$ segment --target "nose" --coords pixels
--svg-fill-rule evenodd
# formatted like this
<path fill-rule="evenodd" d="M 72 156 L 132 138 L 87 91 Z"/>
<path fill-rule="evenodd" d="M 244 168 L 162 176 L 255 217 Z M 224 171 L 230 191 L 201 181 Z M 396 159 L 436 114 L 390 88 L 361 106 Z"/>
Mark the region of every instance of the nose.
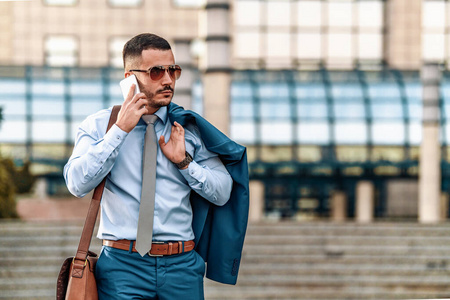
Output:
<path fill-rule="evenodd" d="M 162 82 L 160 82 L 164 85 L 171 85 L 173 81 L 172 77 L 169 74 L 169 72 L 167 68 L 164 72 L 163 79 L 162 77 Z"/>

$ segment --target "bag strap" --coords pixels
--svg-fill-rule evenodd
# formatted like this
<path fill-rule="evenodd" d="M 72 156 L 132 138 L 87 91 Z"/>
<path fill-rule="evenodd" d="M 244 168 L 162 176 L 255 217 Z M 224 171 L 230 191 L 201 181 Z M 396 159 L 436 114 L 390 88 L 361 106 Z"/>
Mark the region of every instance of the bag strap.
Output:
<path fill-rule="evenodd" d="M 74 259 L 73 265 L 74 271 L 72 275 L 73 277 L 76 269 L 79 271 L 84 268 L 88 254 L 89 249 L 98 212 L 106 180 L 106 176 L 99 185 L 95 188 L 88 212 L 86 218 L 76 255 Z M 117 105 L 113 107 L 107 128 L 107 132 L 117 120 L 118 113 L 120 109 L 121 105 Z"/>

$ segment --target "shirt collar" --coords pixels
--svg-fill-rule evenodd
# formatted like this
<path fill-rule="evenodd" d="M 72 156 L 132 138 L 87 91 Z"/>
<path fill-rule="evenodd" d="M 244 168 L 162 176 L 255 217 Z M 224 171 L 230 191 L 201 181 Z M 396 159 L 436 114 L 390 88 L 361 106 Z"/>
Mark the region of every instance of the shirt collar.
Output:
<path fill-rule="evenodd" d="M 157 116 L 160 121 L 165 125 L 167 121 L 168 111 L 166 106 L 164 106 L 160 108 L 153 114 Z M 140 122 L 142 122 L 143 124 L 147 124 L 146 123 L 141 116 Z"/>
<path fill-rule="evenodd" d="M 154 114 L 158 116 L 159 118 L 163 123 L 165 126 L 167 119 L 168 114 L 167 111 L 167 106 L 162 106 L 164 107 L 160 107 Z"/>

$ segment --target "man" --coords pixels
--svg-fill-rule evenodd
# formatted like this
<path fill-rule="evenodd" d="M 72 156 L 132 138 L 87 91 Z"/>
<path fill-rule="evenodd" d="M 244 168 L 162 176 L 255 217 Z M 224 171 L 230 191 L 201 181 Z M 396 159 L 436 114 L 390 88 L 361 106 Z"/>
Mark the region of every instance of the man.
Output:
<path fill-rule="evenodd" d="M 164 39 L 153 34 L 139 34 L 126 43 L 123 52 L 125 76 L 136 75 L 141 93 L 134 95 L 134 85 L 130 90 L 120 109 L 116 122 L 105 135 L 111 109 L 106 109 L 88 117 L 79 127 L 73 153 L 64 169 L 64 175 L 69 191 L 80 198 L 98 185 L 106 175 L 107 179 L 101 203 L 101 218 L 97 237 L 103 240 L 103 248 L 96 267 L 96 275 L 100 299 L 203 299 L 203 282 L 206 261 L 208 268 L 206 276 L 221 283 L 235 284 L 239 266 L 248 217 L 248 174 L 245 148 L 233 142 L 198 115 L 171 103 L 176 80 L 180 75 L 181 69 L 175 62 L 169 43 Z M 156 152 L 156 183 L 154 192 L 145 192 L 147 179 L 142 176 L 147 169 L 143 164 L 145 136 L 151 115 L 157 116 L 154 126 L 159 145 Z M 142 220 L 149 219 L 141 205 L 148 193 L 154 196 L 153 229 L 143 234 L 144 238 L 150 234 L 150 249 L 135 250 L 144 244 L 138 232 Z"/>

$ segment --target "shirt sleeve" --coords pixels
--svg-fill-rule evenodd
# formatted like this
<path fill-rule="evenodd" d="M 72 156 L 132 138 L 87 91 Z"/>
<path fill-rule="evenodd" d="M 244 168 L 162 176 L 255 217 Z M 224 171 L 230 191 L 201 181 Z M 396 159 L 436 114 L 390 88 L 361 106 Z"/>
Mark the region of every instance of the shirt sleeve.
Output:
<path fill-rule="evenodd" d="M 114 124 L 104 136 L 99 137 L 98 131 L 93 120 L 87 119 L 79 127 L 74 149 L 72 155 L 69 159 L 68 163 L 65 165 L 63 174 L 68 188 L 71 193 L 78 197 L 82 197 L 88 193 L 99 184 L 112 168 L 120 148 L 126 138 L 127 133 Z"/>
<path fill-rule="evenodd" d="M 199 135 L 198 129 L 189 128 L 194 137 L 193 139 L 186 130 L 188 140 L 195 140 L 195 152 L 193 156 L 194 160 L 189 164 L 188 168 L 179 171 L 187 181 L 191 188 L 200 195 L 209 201 L 219 206 L 224 205 L 229 200 L 232 188 L 233 180 L 220 159 L 216 154 L 207 150 Z"/>

